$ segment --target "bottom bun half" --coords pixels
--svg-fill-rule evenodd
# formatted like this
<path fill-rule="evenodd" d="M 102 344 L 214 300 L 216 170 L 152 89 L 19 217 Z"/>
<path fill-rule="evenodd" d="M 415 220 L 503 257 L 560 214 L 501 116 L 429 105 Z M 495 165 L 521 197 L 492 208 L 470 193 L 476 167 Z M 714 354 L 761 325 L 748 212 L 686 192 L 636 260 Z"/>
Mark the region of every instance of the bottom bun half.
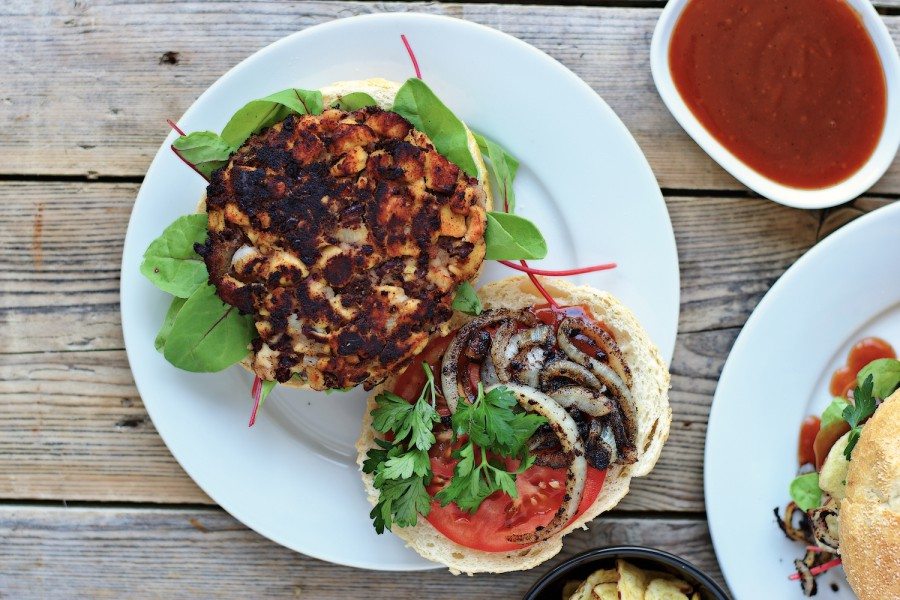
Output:
<path fill-rule="evenodd" d="M 563 537 L 577 528 L 586 529 L 589 522 L 602 513 L 614 508 L 627 493 L 632 478 L 649 474 L 656 462 L 669 433 L 671 414 L 668 400 L 669 372 L 657 349 L 630 310 L 610 294 L 584 286 L 577 286 L 562 280 L 541 278 L 542 284 L 561 305 L 581 305 L 587 307 L 596 319 L 612 332 L 632 372 L 633 380 L 632 392 L 637 406 L 637 436 L 638 460 L 630 465 L 609 468 L 601 493 L 592 506 L 554 537 L 525 548 L 503 552 L 489 552 L 465 547 L 447 538 L 422 517 L 416 526 L 406 528 L 394 527 L 391 531 L 424 558 L 447 566 L 454 574 L 491 572 L 496 573 L 530 569 L 553 557 L 561 550 Z M 526 276 L 518 276 L 485 285 L 478 292 L 485 309 L 521 309 L 545 302 Z M 368 401 L 357 446 L 360 469 L 369 450 L 375 447 L 376 432 L 372 427 L 371 411 L 375 408 L 375 395 L 392 387 L 392 379 L 374 390 Z M 374 507 L 380 494 L 374 487 L 372 475 L 361 474 L 369 501 Z M 460 328 L 470 317 L 457 314 L 452 329 Z"/>

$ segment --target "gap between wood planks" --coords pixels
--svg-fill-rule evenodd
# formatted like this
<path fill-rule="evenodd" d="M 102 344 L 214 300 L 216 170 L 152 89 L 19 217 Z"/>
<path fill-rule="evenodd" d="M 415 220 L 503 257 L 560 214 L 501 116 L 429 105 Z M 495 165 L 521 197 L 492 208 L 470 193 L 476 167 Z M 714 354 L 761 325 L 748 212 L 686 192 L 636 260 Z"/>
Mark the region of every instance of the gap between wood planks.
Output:
<path fill-rule="evenodd" d="M 65 510 L 69 509 L 126 510 L 138 511 L 143 510 L 172 510 L 226 512 L 222 507 L 216 504 L 186 503 L 158 503 L 122 501 L 87 501 L 45 500 L 25 498 L 7 498 L 0 501 L 0 509 L 52 508 Z M 662 511 L 620 510 L 614 509 L 602 514 L 606 517 L 624 519 L 640 519 L 648 521 L 657 520 L 675 520 L 706 521 L 706 510 L 690 511 Z"/>

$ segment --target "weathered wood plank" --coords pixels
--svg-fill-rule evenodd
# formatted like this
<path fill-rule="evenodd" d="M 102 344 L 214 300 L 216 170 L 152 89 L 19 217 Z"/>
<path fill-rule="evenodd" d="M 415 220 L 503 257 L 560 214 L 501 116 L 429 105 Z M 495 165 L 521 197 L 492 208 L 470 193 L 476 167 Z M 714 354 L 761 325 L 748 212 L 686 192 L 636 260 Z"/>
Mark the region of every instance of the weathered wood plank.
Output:
<path fill-rule="evenodd" d="M 397 577 L 396 573 L 370 572 L 329 564 L 287 550 L 257 535 L 219 510 L 173 510 L 62 508 L 2 506 L 0 516 L 0 598 L 98 598 L 131 596 L 139 589 L 142 597 L 277 598 L 343 599 L 356 597 L 379 598 L 422 598 L 425 589 L 429 598 L 520 598 L 540 575 L 572 554 L 592 547 L 625 543 L 649 545 L 675 552 L 721 580 L 704 521 L 689 519 L 641 519 L 609 517 L 590 530 L 571 534 L 562 555 L 533 571 L 487 576 L 465 577 L 438 570 Z"/>
<path fill-rule="evenodd" d="M 137 186 L 133 184 L 83 184 L 59 182 L 0 182 L 0 309 L 0 352 L 25 352 L 115 349 L 122 347 L 118 309 L 119 269 L 123 236 Z M 741 325 L 768 287 L 795 260 L 815 242 L 819 219 L 818 212 L 793 210 L 759 199 L 672 197 L 667 200 L 677 237 L 682 279 L 682 309 L 680 331 L 689 332 Z M 859 205 L 872 205 L 883 201 L 867 199 Z"/>
<path fill-rule="evenodd" d="M 211 503 L 210 499 L 181 470 L 156 432 L 135 389 L 124 350 L 82 351 L 6 355 L 0 366 L 0 499 L 21 499 Z M 679 337 L 671 398 L 674 415 L 671 435 L 655 472 L 649 477 L 638 481 L 620 506 L 622 510 L 681 511 L 703 511 L 702 456 L 707 415 L 718 374 L 737 331 L 730 329 L 711 333 L 685 334 Z"/>
<path fill-rule="evenodd" d="M 305 27 L 343 16 L 380 11 L 417 10 L 465 18 L 504 30 L 544 50 L 580 75 L 617 111 L 640 143 L 663 187 L 686 189 L 735 189 L 741 187 L 698 148 L 670 116 L 655 91 L 649 68 L 649 43 L 659 10 L 650 8 L 571 7 L 472 4 L 321 2 L 287 3 L 273 2 L 215 3 L 154 1 L 139 3 L 120 3 L 109 0 L 45 0 L 36 3 L 20 1 L 0 7 L 5 24 L 0 49 L 5 59 L 0 66 L 0 78 L 5 84 L 0 97 L 0 173 L 106 175 L 142 175 L 166 132 L 164 118 L 179 116 L 208 85 L 239 61 L 266 44 Z M 887 193 L 900 193 L 900 164 L 896 163 L 875 189 Z M 900 16 L 884 16 L 896 40 L 900 40 Z"/>
<path fill-rule="evenodd" d="M 4 182 L 0 188 L 0 337 L 6 357 L 0 369 L 0 486 L 0 498 L 24 498 L 182 502 L 210 502 L 173 461 L 147 418 L 132 382 L 122 348 L 118 303 L 118 269 L 122 236 L 136 185 Z M 818 213 L 791 210 L 760 200 L 737 198 L 670 198 L 668 202 L 677 234 L 682 267 L 683 313 L 674 364 L 672 401 L 675 415 L 672 434 L 656 472 L 638 483 L 621 507 L 634 510 L 702 510 L 702 450 L 708 409 L 721 366 L 737 331 L 759 298 L 780 273 L 816 240 Z"/>

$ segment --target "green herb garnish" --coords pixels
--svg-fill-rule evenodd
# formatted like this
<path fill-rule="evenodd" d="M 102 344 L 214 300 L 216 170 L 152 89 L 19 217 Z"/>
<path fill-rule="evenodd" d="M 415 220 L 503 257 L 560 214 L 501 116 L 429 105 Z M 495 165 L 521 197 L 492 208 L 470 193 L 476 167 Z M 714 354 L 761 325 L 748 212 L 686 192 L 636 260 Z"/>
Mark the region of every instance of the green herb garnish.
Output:
<path fill-rule="evenodd" d="M 176 139 L 172 145 L 185 160 L 190 163 L 208 179 L 214 171 L 225 165 L 230 157 L 237 149 L 227 143 L 216 133 L 209 131 L 196 131 Z"/>
<path fill-rule="evenodd" d="M 485 393 L 480 383 L 478 394 L 474 402 L 470 403 L 461 398 L 452 420 L 455 436 L 467 435 L 469 439 L 453 454 L 458 460 L 451 483 L 435 495 L 443 507 L 453 501 L 462 511 L 475 512 L 485 498 L 497 491 L 502 491 L 512 497 L 518 497 L 515 483 L 516 475 L 522 473 L 533 464 L 535 458 L 527 453 L 526 442 L 546 420 L 541 415 L 513 410 L 518 404 L 513 394 L 502 385 Z M 519 467 L 512 471 L 507 470 L 504 458 L 519 458 Z M 489 453 L 500 457 L 491 460 Z"/>
<path fill-rule="evenodd" d="M 376 407 L 371 413 L 375 431 L 393 434 L 393 441 L 377 440 L 378 448 L 369 450 L 363 465 L 363 472 L 373 474 L 373 485 L 379 492 L 379 501 L 370 513 L 375 529 L 379 534 L 395 525 L 402 527 L 415 525 L 419 514 L 427 516 L 430 510 L 431 498 L 426 489 L 432 478 L 432 473 L 428 451 L 436 441 L 431 428 L 441 420 L 436 410 L 437 393 L 433 372 L 427 363 L 423 363 L 426 379 L 426 384 L 416 402 L 412 403 L 390 392 L 381 393 L 376 398 Z"/>
<path fill-rule="evenodd" d="M 844 454 L 847 460 L 851 460 L 851 454 L 860 437 L 863 422 L 875 412 L 876 408 L 876 403 L 872 394 L 874 382 L 873 375 L 869 374 L 865 379 L 862 384 L 857 386 L 854 391 L 854 403 L 845 407 L 843 413 L 843 417 L 851 427 L 848 443 L 844 451 Z"/>

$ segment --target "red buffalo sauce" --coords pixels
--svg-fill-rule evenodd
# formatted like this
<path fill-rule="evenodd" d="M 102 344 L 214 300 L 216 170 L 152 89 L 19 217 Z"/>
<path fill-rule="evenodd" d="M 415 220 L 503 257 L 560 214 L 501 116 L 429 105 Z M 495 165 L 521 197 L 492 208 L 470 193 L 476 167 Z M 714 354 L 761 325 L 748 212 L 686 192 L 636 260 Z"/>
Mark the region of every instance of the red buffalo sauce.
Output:
<path fill-rule="evenodd" d="M 669 48 L 669 62 L 673 80 L 683 100 L 709 133 L 748 166 L 772 180 L 792 187 L 812 189 L 831 186 L 851 176 L 864 165 L 876 148 L 885 122 L 887 97 L 885 77 L 877 51 L 858 14 L 843 0 L 690 0 L 676 24 Z"/>

